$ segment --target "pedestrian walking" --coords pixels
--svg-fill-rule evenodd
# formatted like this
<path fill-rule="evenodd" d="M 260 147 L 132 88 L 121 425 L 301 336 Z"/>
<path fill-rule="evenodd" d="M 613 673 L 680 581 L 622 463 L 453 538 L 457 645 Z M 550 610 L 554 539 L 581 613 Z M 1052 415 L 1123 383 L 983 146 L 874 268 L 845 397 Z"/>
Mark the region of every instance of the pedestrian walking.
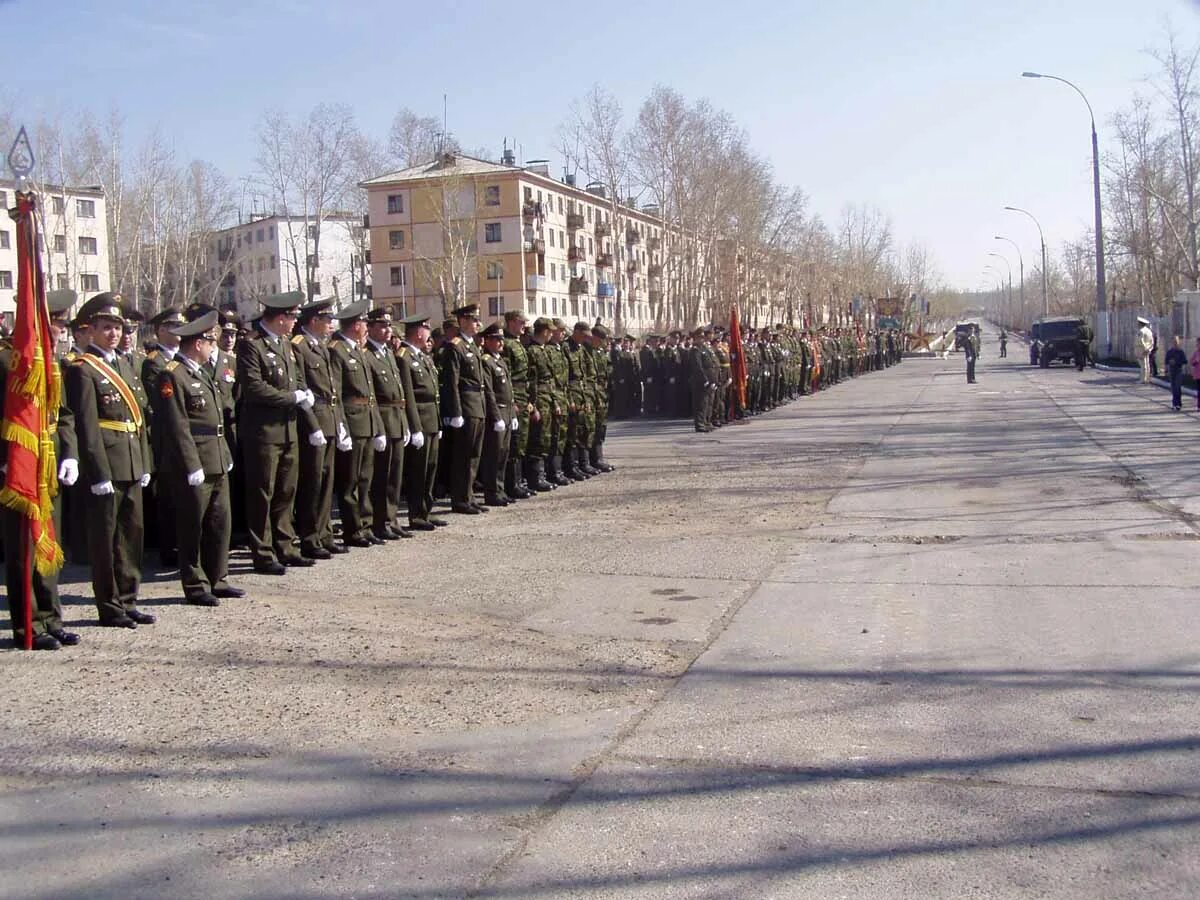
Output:
<path fill-rule="evenodd" d="M 1189 360 L 1194 381 L 1197 386 L 1197 410 L 1200 411 L 1200 336 L 1195 341 L 1195 349 Z"/>
<path fill-rule="evenodd" d="M 1136 321 L 1140 325 L 1135 346 L 1138 359 L 1141 369 L 1141 380 L 1143 384 L 1150 384 L 1152 360 L 1153 349 L 1156 344 L 1155 338 L 1148 319 L 1139 316 Z"/>
<path fill-rule="evenodd" d="M 1173 339 L 1172 346 L 1167 350 L 1164 360 L 1171 385 L 1173 411 L 1178 411 L 1182 409 L 1182 383 L 1184 371 L 1189 362 L 1183 349 L 1183 338 L 1177 334 Z"/>

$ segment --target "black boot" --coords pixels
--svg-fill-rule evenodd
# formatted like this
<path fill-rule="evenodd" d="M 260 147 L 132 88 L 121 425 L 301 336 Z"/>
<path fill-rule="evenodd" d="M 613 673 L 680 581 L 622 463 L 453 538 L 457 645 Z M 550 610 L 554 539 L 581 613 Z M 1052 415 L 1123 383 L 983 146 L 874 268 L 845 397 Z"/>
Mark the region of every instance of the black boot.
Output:
<path fill-rule="evenodd" d="M 589 451 L 584 448 L 577 448 L 576 453 L 577 465 L 577 469 L 587 477 L 592 477 L 601 474 L 600 470 L 591 466 L 589 460 Z"/>
<path fill-rule="evenodd" d="M 520 460 L 513 458 L 507 461 L 505 473 L 504 492 L 510 500 L 519 500 L 526 499 L 532 495 L 521 483 L 520 476 Z"/>
<path fill-rule="evenodd" d="M 613 472 L 614 468 L 603 459 L 603 447 L 602 443 L 598 442 L 593 445 L 590 454 L 590 462 L 592 467 L 603 473 Z"/>
<path fill-rule="evenodd" d="M 562 469 L 563 474 L 574 481 L 581 481 L 586 480 L 589 476 L 585 474 L 579 464 L 576 448 L 569 448 L 563 456 Z"/>
<path fill-rule="evenodd" d="M 572 479 L 567 476 L 563 469 L 563 457 L 560 455 L 554 455 L 548 458 L 549 465 L 548 478 L 553 484 L 560 486 L 566 486 L 571 484 L 576 479 Z"/>
<path fill-rule="evenodd" d="M 542 458 L 529 458 L 525 460 L 526 478 L 529 488 L 536 492 L 547 492 L 555 489 L 556 485 L 547 480 L 545 473 L 545 464 Z"/>

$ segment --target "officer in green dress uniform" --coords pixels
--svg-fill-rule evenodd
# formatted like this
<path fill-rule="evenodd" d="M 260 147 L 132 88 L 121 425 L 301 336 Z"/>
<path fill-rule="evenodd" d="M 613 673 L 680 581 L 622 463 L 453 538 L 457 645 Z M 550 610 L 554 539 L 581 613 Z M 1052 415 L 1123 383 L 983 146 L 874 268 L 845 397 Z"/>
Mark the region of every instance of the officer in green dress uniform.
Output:
<path fill-rule="evenodd" d="M 327 343 L 333 324 L 332 301 L 318 299 L 300 308 L 296 333 L 292 338 L 292 346 L 303 372 L 304 381 L 314 398 L 313 409 L 300 412 L 299 470 L 295 510 L 301 555 L 314 560 L 323 560 L 348 551 L 334 540 L 332 521 L 332 505 L 334 489 L 334 464 L 336 447 L 349 445 L 349 435 L 342 409 L 341 388 Z"/>
<path fill-rule="evenodd" d="M 141 383 L 148 401 L 147 424 L 154 467 L 151 482 L 144 496 L 146 519 L 155 525 L 150 536 L 163 566 L 172 568 L 178 565 L 175 530 L 176 514 L 172 506 L 172 490 L 159 490 L 162 453 L 159 430 L 155 427 L 160 400 L 157 394 L 158 377 L 169 363 L 176 357 L 179 339 L 171 330 L 186 322 L 183 313 L 175 307 L 166 307 L 148 321 L 155 329 L 154 345 L 146 352 L 139 370 Z"/>
<path fill-rule="evenodd" d="M 481 352 L 473 340 L 480 327 L 479 308 L 475 303 L 453 310 L 459 333 L 443 345 L 441 360 L 441 395 L 443 424 L 453 432 L 453 445 L 448 476 L 453 512 L 474 515 L 487 510 L 474 501 L 473 486 L 481 459 L 486 413 Z"/>
<path fill-rule="evenodd" d="M 372 533 L 377 539 L 388 540 L 413 537 L 412 532 L 399 526 L 397 520 L 406 449 L 413 441 L 423 445 L 424 438 L 415 409 L 411 377 L 407 368 L 401 370 L 391 345 L 393 322 L 390 309 L 385 307 L 370 311 L 367 318 L 368 333 L 363 352 L 373 383 L 377 406 L 383 426 L 384 446 L 375 450 L 371 485 Z"/>
<path fill-rule="evenodd" d="M 54 650 L 79 643 L 79 636 L 64 629 L 56 574 L 42 576 L 31 563 L 32 587 L 32 650 Z M 21 541 L 26 518 L 10 508 L 2 508 L 0 514 L 3 524 L 7 595 L 14 641 L 18 648 L 24 648 L 26 618 L 24 574 L 21 555 Z M 60 407 L 49 416 L 49 429 L 54 445 L 59 490 L 53 501 L 52 514 L 55 532 L 62 543 L 61 513 L 64 490 L 75 484 L 79 474 L 78 453 L 73 414 L 65 402 L 65 391 Z M 56 346 L 68 327 L 69 311 L 78 297 L 71 289 L 47 292 L 52 346 Z M 10 365 L 12 347 L 5 341 L 0 353 L 0 397 L 5 396 L 6 378 Z M 0 471 L 7 464 L 7 442 L 0 442 Z M 62 374 L 62 363 L 56 359 L 54 363 Z M 33 548 L 27 546 L 26 551 L 32 558 Z"/>
<path fill-rule="evenodd" d="M 349 305 L 338 312 L 339 328 L 329 344 L 336 379 L 341 388 L 341 403 L 349 434 L 349 446 L 340 443 L 335 461 L 335 491 L 338 501 L 343 541 L 349 547 L 367 547 L 385 542 L 371 533 L 372 517 L 370 489 L 375 451 L 386 446 L 382 420 L 377 406 L 373 382 L 363 349 L 367 333 L 368 301 L 364 300 Z"/>
<path fill-rule="evenodd" d="M 217 310 L 213 310 L 196 319 L 170 328 L 171 334 L 180 341 L 173 358 L 158 376 L 155 391 L 160 469 L 158 473 L 163 499 L 169 500 L 177 519 L 179 570 L 186 604 L 211 607 L 219 605 L 220 598 L 241 598 L 246 592 L 227 583 L 228 557 L 231 529 L 229 474 L 234 462 L 224 435 L 224 418 L 219 389 L 208 367 L 220 333 Z"/>
<path fill-rule="evenodd" d="M 128 361 L 116 353 L 126 318 L 119 294 L 102 293 L 85 302 L 77 317 L 89 324 L 89 346 L 66 369 L 66 393 L 75 421 L 82 483 L 89 487 L 84 512 L 93 589 L 101 626 L 135 628 L 140 624 L 153 624 L 156 618 L 137 609 L 136 602 L 141 579 L 144 528 L 142 494 L 150 479 L 150 452 L 143 410 L 131 386 L 140 380 Z"/>
<path fill-rule="evenodd" d="M 304 383 L 303 372 L 290 340 L 298 311 L 306 297 L 299 291 L 270 295 L 260 301 L 265 310 L 249 335 L 242 339 L 237 348 L 237 380 L 240 390 L 239 424 L 246 483 L 245 507 L 250 546 L 255 572 L 282 576 L 288 567 L 308 567 L 315 562 L 302 556 L 294 545 L 293 508 L 298 478 L 301 413 L 313 410 L 314 396 Z"/>
<path fill-rule="evenodd" d="M 486 505 L 502 507 L 512 502 L 505 490 L 505 484 L 511 431 L 521 427 L 516 415 L 511 379 L 503 357 L 505 338 L 501 325 L 497 322 L 488 326 L 481 334 L 483 341 L 482 369 L 485 387 L 485 412 L 484 440 L 480 468 L 480 479 L 483 485 Z"/>
<path fill-rule="evenodd" d="M 446 521 L 431 515 L 442 431 L 440 420 L 439 374 L 432 355 L 425 350 L 430 337 L 428 316 L 418 313 L 403 319 L 405 337 L 396 355 L 398 365 L 408 371 L 412 387 L 416 419 L 423 438 L 421 442 L 412 441 L 405 453 L 404 485 L 408 508 L 409 528 L 414 531 L 428 531 L 448 525 Z"/>

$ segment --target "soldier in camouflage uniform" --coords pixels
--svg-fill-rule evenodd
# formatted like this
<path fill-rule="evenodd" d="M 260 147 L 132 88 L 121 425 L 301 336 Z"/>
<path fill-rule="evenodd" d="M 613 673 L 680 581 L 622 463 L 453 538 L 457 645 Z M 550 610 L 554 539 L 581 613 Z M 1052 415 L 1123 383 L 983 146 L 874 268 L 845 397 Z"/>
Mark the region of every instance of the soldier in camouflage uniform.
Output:
<path fill-rule="evenodd" d="M 549 480 L 559 485 L 565 485 L 582 478 L 573 476 L 564 469 L 564 459 L 568 453 L 568 442 L 570 419 L 568 408 L 568 395 L 569 369 L 563 343 L 566 329 L 565 322 L 555 317 L 552 321 L 553 326 L 547 352 L 554 378 L 553 385 L 556 408 L 552 430 L 553 440 L 547 475 Z"/>
<path fill-rule="evenodd" d="M 558 485 L 548 478 L 547 465 L 552 456 L 555 443 L 557 422 L 562 413 L 557 397 L 554 369 L 551 362 L 551 355 L 560 356 L 559 349 L 547 347 L 554 325 L 549 319 L 539 318 L 534 323 L 531 343 L 525 348 L 527 363 L 527 400 L 531 409 L 529 431 L 524 460 L 525 481 L 528 488 L 539 493 L 552 490 Z M 570 483 L 564 477 L 560 483 Z"/>
<path fill-rule="evenodd" d="M 591 467 L 588 455 L 595 430 L 595 368 L 592 356 L 589 326 L 584 322 L 576 322 L 571 337 L 561 346 L 568 365 L 567 403 L 568 431 L 563 467 L 564 474 L 576 480 L 590 477 L 600 472 Z"/>
<path fill-rule="evenodd" d="M 529 362 L 526 347 L 522 340 L 522 335 L 526 322 L 524 314 L 516 309 L 504 314 L 503 350 L 501 354 L 508 371 L 518 428 L 509 435 L 509 453 L 504 476 L 505 495 L 514 499 L 525 499 L 533 495 L 526 482 L 525 464 L 530 431 L 530 418 L 533 408 L 529 398 Z"/>
<path fill-rule="evenodd" d="M 605 461 L 603 455 L 603 445 L 606 435 L 609 410 L 609 398 L 611 371 L 611 359 L 608 347 L 609 341 L 609 331 L 598 321 L 592 329 L 589 349 L 594 368 L 594 382 L 593 386 L 594 408 L 593 430 L 590 441 L 587 445 L 586 462 L 598 473 L 605 473 L 613 471 L 614 467 Z"/>

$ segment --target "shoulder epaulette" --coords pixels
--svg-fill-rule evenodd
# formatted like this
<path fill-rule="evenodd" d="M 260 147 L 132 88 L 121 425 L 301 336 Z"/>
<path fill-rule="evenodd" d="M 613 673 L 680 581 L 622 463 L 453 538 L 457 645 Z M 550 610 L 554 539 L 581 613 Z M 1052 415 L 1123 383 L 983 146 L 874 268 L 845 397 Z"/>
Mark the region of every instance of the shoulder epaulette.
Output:
<path fill-rule="evenodd" d="M 292 343 L 295 345 L 301 345 L 304 341 L 304 336 L 299 334 L 292 337 Z"/>
<path fill-rule="evenodd" d="M 160 354 L 160 350 L 154 349 L 156 350 L 152 350 L 146 354 L 146 359 L 157 359 Z"/>
<path fill-rule="evenodd" d="M 178 360 L 171 360 L 166 366 L 166 371 L 173 372 L 179 365 Z"/>
<path fill-rule="evenodd" d="M 461 337 L 456 336 L 450 340 L 452 344 L 457 346 L 462 342 Z"/>
<path fill-rule="evenodd" d="M 73 362 L 77 359 L 78 355 L 75 351 L 68 351 L 68 353 L 64 355 L 64 360 L 69 363 Z"/>
<path fill-rule="evenodd" d="M 408 355 L 408 347 L 402 346 L 398 351 L 397 355 L 403 358 Z"/>

